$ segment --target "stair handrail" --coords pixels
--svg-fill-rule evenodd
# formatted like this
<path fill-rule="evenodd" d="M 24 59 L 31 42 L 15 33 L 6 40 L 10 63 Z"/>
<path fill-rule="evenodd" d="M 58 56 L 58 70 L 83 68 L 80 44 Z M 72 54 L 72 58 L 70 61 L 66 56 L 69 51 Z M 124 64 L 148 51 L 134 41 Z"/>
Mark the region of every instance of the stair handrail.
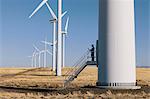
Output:
<path fill-rule="evenodd" d="M 82 61 L 87 60 L 87 56 L 89 55 L 90 51 L 88 49 L 83 55 L 80 59 L 79 57 L 79 60 L 75 63 L 70 71 L 65 73 L 65 75 L 68 75 L 75 71 L 78 66 L 79 68 L 81 63 L 82 65 Z M 68 78 L 68 77 L 67 76 L 67 78 Z"/>
<path fill-rule="evenodd" d="M 74 72 L 75 74 L 79 71 L 80 71 L 83 66 L 85 66 L 87 61 L 83 61 L 85 62 L 82 62 L 81 66 Z"/>
<path fill-rule="evenodd" d="M 86 60 L 83 62 L 82 62 L 81 66 L 77 69 L 70 75 L 66 78 L 68 79 L 64 81 L 64 86 L 67 86 L 65 85 L 70 83 L 70 80 L 71 82 L 74 78 L 73 77 L 77 76 L 82 70 L 80 70 L 84 67 L 82 66 L 86 66 Z M 72 80 L 69 79 L 73 78 Z"/>
<path fill-rule="evenodd" d="M 65 74 L 71 76 L 73 73 L 74 72 L 79 68 L 80 68 L 80 65 L 84 62 L 80 63 L 81 64 L 74 67 L 68 72 Z M 66 78 L 68 78 L 67 76 Z M 78 67 L 78 68 L 77 69 L 77 67 Z"/>
<path fill-rule="evenodd" d="M 91 61 L 89 59 L 92 57 L 88 55 L 91 55 L 89 53 L 92 51 L 88 50 L 84 53 L 86 54 L 82 54 L 84 55 L 80 58 L 79 59 L 73 66 L 71 70 L 68 72 L 66 72 L 66 75 L 69 75 L 65 77 L 64 86 L 65 86 L 70 83 L 70 82 L 74 80 L 75 77 L 79 75 L 82 70 L 86 67 L 88 61 Z M 95 56 L 94 54 L 94 58 L 97 58 Z"/>
<path fill-rule="evenodd" d="M 78 65 L 76 64 L 79 64 L 82 60 L 86 58 L 86 57 L 89 53 L 91 51 L 87 50 L 82 56 L 82 57 L 78 59 L 78 61 L 73 65 L 73 67 Z"/>

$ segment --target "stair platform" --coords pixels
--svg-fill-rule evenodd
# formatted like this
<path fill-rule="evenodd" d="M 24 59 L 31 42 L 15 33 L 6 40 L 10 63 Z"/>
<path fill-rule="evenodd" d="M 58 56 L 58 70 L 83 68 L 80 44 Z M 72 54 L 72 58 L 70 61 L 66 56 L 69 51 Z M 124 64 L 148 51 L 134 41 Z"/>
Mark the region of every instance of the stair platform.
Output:
<path fill-rule="evenodd" d="M 97 65 L 97 62 L 95 61 L 88 61 L 87 60 L 86 65 Z"/>

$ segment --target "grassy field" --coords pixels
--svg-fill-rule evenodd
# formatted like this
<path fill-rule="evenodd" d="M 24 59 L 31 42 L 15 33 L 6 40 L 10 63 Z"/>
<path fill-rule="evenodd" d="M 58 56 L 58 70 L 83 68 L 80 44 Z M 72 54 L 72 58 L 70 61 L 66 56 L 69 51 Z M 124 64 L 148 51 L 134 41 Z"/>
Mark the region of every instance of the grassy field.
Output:
<path fill-rule="evenodd" d="M 87 98 L 118 98 L 122 97 L 133 98 L 137 97 L 138 98 L 150 98 L 150 68 L 137 68 L 137 84 L 143 87 L 139 90 L 116 90 L 100 89 L 95 87 L 97 79 L 97 67 L 86 67 L 80 74 L 69 86 L 69 88 L 63 88 L 63 84 L 65 79 L 68 75 L 66 73 L 72 69 L 70 68 L 64 68 L 62 72 L 64 74 L 60 77 L 56 77 L 54 72 L 51 71 L 51 69 L 45 68 L 35 68 L 37 69 L 31 68 L 0 68 L 0 99 L 2 98 L 7 99 L 13 98 L 24 99 L 38 99 L 42 98 L 46 99 L 53 98 L 61 98 L 59 99 L 66 98 L 82 98 L 80 99 Z"/>

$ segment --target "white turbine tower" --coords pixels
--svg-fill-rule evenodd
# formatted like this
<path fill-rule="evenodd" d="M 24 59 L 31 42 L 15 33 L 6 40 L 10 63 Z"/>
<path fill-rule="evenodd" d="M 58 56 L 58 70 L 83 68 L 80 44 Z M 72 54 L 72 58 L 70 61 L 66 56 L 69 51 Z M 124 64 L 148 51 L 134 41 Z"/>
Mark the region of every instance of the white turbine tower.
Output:
<path fill-rule="evenodd" d="M 55 45 L 56 39 L 56 34 L 57 36 L 56 31 L 56 26 L 57 18 L 56 20 L 53 16 L 54 19 L 50 21 L 53 23 L 53 45 L 52 43 L 53 51 L 52 49 L 53 53 L 52 66 L 52 70 L 55 71 L 56 69 L 56 54 L 57 56 L 56 51 L 56 43 Z"/>
<path fill-rule="evenodd" d="M 47 63 L 46 65 L 47 61 L 47 56 L 46 52 L 47 48 L 47 44 L 44 45 L 44 51 L 45 49 L 44 54 L 44 67 L 46 67 Z M 46 42 L 46 37 L 45 40 Z"/>
<path fill-rule="evenodd" d="M 33 67 L 36 67 L 35 55 L 36 51 L 35 50 L 32 54 L 33 60 Z"/>
<path fill-rule="evenodd" d="M 35 67 L 37 67 L 37 54 L 39 57 L 40 58 L 39 52 L 41 51 L 33 44 L 34 50 L 35 48 L 34 55 L 34 59 L 35 65 L 34 63 Z M 40 65 L 40 62 L 38 62 L 39 64 Z M 39 67 L 40 67 L 41 66 L 39 66 Z"/>
<path fill-rule="evenodd" d="M 37 65 L 37 54 L 39 54 L 35 52 L 34 55 L 34 66 L 36 69 Z"/>
<path fill-rule="evenodd" d="M 57 76 L 61 76 L 61 72 L 62 60 L 62 17 L 61 19 L 62 13 L 62 0 L 58 0 L 58 38 L 57 36 L 58 40 L 58 45 L 57 58 L 57 67 L 56 71 L 57 69 L 56 74 Z"/>
<path fill-rule="evenodd" d="M 134 0 L 99 0 L 99 31 L 98 50 L 98 80 L 97 85 L 103 88 L 125 89 L 136 89 L 140 87 L 136 87 L 136 77 L 135 48 L 135 34 L 134 5 Z"/>
<path fill-rule="evenodd" d="M 69 17 L 68 17 L 66 22 L 65 29 L 66 30 L 62 31 L 62 36 L 63 40 L 62 44 L 63 42 L 63 50 L 62 48 L 63 55 L 61 56 L 63 56 L 62 60 L 62 64 L 64 64 L 61 66 L 65 67 L 65 46 L 66 48 L 65 44 L 66 45 L 65 43 L 66 39 L 65 41 L 66 37 L 67 33 L 68 35 L 68 29 L 69 21 Z"/>
<path fill-rule="evenodd" d="M 32 58 L 31 65 L 33 68 L 36 67 L 36 50 L 34 50 L 31 56 L 27 56 L 30 58 Z"/>

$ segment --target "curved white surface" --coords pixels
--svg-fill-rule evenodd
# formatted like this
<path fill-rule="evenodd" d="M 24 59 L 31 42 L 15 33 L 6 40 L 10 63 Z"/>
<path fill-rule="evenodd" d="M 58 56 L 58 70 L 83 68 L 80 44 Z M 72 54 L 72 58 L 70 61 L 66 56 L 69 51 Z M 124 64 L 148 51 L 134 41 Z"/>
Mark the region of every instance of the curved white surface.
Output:
<path fill-rule="evenodd" d="M 99 43 L 98 64 L 99 65 L 98 72 L 98 83 L 105 84 L 115 83 L 124 85 L 133 84 L 133 86 L 136 82 L 136 73 L 135 54 L 135 40 L 134 11 L 134 0 L 98 0 L 100 1 L 99 6 L 100 4 L 99 13 L 99 40 L 98 45 Z"/>

